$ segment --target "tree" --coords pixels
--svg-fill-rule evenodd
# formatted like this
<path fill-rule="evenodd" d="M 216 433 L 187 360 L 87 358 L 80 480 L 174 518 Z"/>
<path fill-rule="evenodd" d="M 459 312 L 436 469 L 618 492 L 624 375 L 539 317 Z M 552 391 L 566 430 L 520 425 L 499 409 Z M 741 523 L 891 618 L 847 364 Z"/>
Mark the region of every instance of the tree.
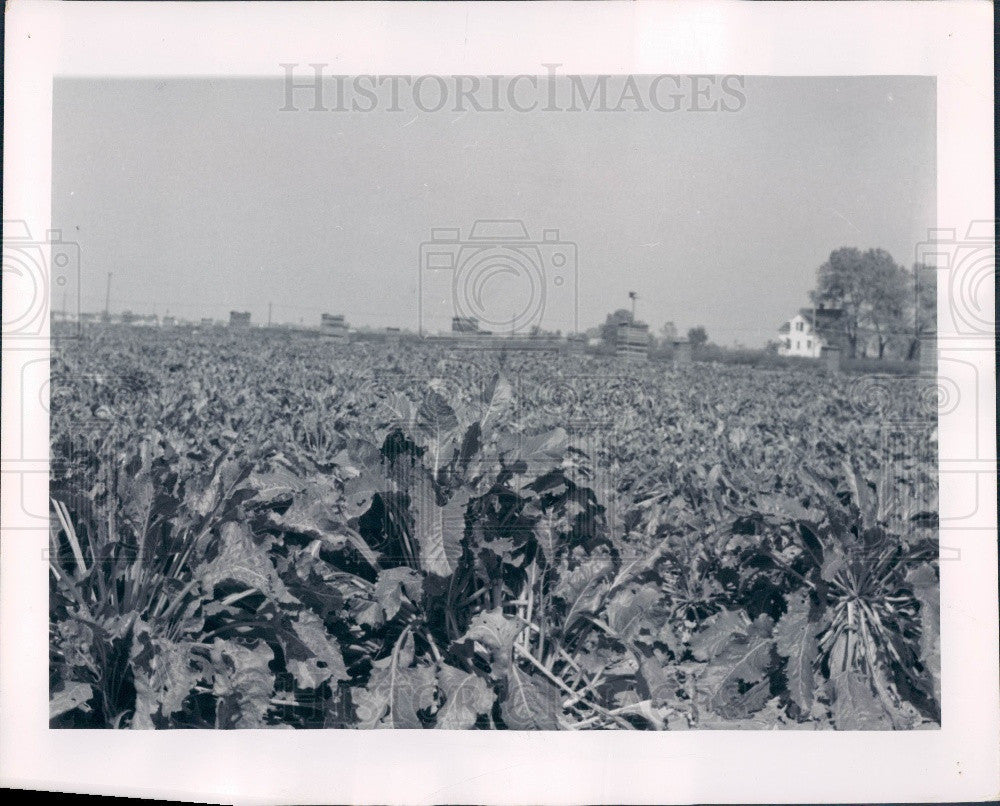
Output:
<path fill-rule="evenodd" d="M 840 326 L 849 350 L 850 358 L 856 357 L 861 325 L 863 292 L 862 287 L 862 257 L 859 249 L 845 247 L 832 252 L 828 261 L 818 269 L 816 288 L 810 295 L 815 306 L 829 304 L 841 310 Z"/>
<path fill-rule="evenodd" d="M 922 263 L 915 263 L 912 268 L 910 279 L 914 297 L 910 304 L 910 322 L 913 334 L 907 353 L 907 360 L 914 360 L 918 357 L 921 340 L 936 331 L 937 305 L 937 272 L 935 268 Z"/>
<path fill-rule="evenodd" d="M 909 281 L 909 274 L 903 267 L 898 265 L 886 251 L 878 249 L 866 252 L 865 256 L 868 267 L 868 281 L 869 305 L 866 311 L 865 323 L 875 335 L 877 347 L 877 357 L 883 360 L 887 345 L 898 335 L 904 332 L 905 318 L 908 297 L 907 290 L 912 287 Z"/>
<path fill-rule="evenodd" d="M 619 325 L 623 323 L 631 323 L 633 320 L 632 313 L 625 309 L 619 309 L 614 312 L 607 315 L 605 323 L 600 327 L 601 338 L 604 343 L 609 345 L 613 345 L 617 344 Z"/>
<path fill-rule="evenodd" d="M 668 345 L 673 343 L 677 338 L 677 327 L 673 321 L 668 321 L 661 327 L 660 331 L 663 342 Z"/>
<path fill-rule="evenodd" d="M 700 347 L 707 343 L 708 339 L 707 333 L 704 327 L 699 325 L 688 330 L 687 333 L 687 338 L 691 345 L 692 349 Z"/>
<path fill-rule="evenodd" d="M 858 248 L 846 247 L 833 251 L 828 261 L 818 269 L 817 287 L 810 295 L 815 305 L 826 305 L 840 310 L 839 328 L 846 341 L 851 359 L 857 356 L 859 344 L 864 336 L 873 334 L 877 341 L 879 358 L 883 358 L 886 347 L 895 334 L 899 332 L 906 308 L 908 273 L 894 262 L 891 256 L 883 249 L 870 249 L 863 253 Z"/>

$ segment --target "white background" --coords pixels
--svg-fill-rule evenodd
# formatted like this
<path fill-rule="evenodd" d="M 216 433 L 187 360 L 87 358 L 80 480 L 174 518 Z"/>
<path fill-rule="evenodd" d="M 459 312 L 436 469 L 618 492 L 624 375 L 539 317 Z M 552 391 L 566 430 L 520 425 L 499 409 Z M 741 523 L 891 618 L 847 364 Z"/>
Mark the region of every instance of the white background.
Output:
<path fill-rule="evenodd" d="M 46 468 L 44 457 L 29 455 L 19 434 L 48 434 L 46 409 L 22 387 L 26 364 L 46 361 L 45 344 L 3 340 L 3 510 L 0 645 L 0 772 L 6 786 L 228 802 L 581 803 L 974 800 L 1000 796 L 996 555 L 994 373 L 991 339 L 942 331 L 942 355 L 960 356 L 964 373 L 954 378 L 966 404 L 941 415 L 943 706 L 943 729 L 905 733 L 766 732 L 570 733 L 348 731 L 142 732 L 48 731 Z M 990 3 L 754 3 L 192 4 L 58 3 L 14 0 L 7 6 L 5 103 L 4 218 L 26 220 L 35 235 L 50 227 L 52 77 L 59 75 L 279 75 L 281 62 L 327 62 L 326 74 L 544 74 L 543 63 L 560 63 L 559 73 L 698 73 L 762 75 L 935 75 L 938 89 L 938 222 L 963 234 L 971 221 L 993 218 L 992 9 Z M 945 323 L 950 285 L 940 274 L 939 320 Z M 41 528 L 29 528 L 31 513 L 41 514 Z"/>

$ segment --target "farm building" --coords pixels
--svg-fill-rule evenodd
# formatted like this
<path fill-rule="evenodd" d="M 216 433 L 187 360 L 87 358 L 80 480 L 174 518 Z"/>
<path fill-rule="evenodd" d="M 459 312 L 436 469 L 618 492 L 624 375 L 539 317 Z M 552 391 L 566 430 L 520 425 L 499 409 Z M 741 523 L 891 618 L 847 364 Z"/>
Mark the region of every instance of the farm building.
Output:
<path fill-rule="evenodd" d="M 324 336 L 338 340 L 347 341 L 349 336 L 349 327 L 343 315 L 334 315 L 325 313 L 321 315 L 321 332 Z"/>
<path fill-rule="evenodd" d="M 452 320 L 451 328 L 453 333 L 475 333 L 479 332 L 479 328 L 478 321 L 472 317 L 466 317 L 454 316 Z"/>
<path fill-rule="evenodd" d="M 623 322 L 618 325 L 616 353 L 618 357 L 630 360 L 645 360 L 648 356 L 650 344 L 649 329 L 647 324 L 636 322 Z"/>
<path fill-rule="evenodd" d="M 122 324 L 134 327 L 159 327 L 159 317 L 155 314 L 140 314 L 130 311 L 126 311 L 121 314 L 120 320 Z"/>
<path fill-rule="evenodd" d="M 251 312 L 244 312 L 230 311 L 229 326 L 231 329 L 243 331 L 244 330 L 249 330 L 251 321 Z"/>
<path fill-rule="evenodd" d="M 837 330 L 842 312 L 837 309 L 827 309 L 821 307 L 814 309 L 801 309 L 797 315 L 782 325 L 778 330 L 779 340 L 778 355 L 816 358 L 820 357 L 824 346 L 832 346 L 836 339 L 830 335 Z"/>

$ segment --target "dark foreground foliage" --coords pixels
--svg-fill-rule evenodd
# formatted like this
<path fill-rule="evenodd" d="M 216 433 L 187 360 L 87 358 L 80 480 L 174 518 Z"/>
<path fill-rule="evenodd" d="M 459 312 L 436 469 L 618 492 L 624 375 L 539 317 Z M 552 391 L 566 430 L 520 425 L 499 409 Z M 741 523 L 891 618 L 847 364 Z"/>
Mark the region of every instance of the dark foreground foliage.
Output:
<path fill-rule="evenodd" d="M 253 335 L 151 334 L 143 337 L 111 331 L 64 349 L 53 362 L 53 450 L 51 562 L 51 714 L 53 727 L 315 727 L 488 729 L 909 728 L 939 725 L 935 432 L 919 380 L 904 381 L 876 405 L 832 377 L 737 367 L 619 367 L 611 359 L 449 354 L 437 346 L 333 346 Z"/>

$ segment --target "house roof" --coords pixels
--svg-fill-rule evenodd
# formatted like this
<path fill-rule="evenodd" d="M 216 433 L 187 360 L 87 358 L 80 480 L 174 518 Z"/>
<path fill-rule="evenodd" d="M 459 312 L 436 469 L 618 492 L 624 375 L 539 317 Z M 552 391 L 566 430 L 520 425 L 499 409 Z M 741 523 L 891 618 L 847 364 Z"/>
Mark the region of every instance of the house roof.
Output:
<path fill-rule="evenodd" d="M 782 324 L 778 330 L 779 334 L 789 333 L 791 328 L 790 325 L 790 321 L 787 321 Z"/>
<path fill-rule="evenodd" d="M 822 327 L 831 325 L 839 321 L 843 315 L 843 311 L 839 309 L 825 308 L 802 308 L 800 313 L 810 325 Z"/>

